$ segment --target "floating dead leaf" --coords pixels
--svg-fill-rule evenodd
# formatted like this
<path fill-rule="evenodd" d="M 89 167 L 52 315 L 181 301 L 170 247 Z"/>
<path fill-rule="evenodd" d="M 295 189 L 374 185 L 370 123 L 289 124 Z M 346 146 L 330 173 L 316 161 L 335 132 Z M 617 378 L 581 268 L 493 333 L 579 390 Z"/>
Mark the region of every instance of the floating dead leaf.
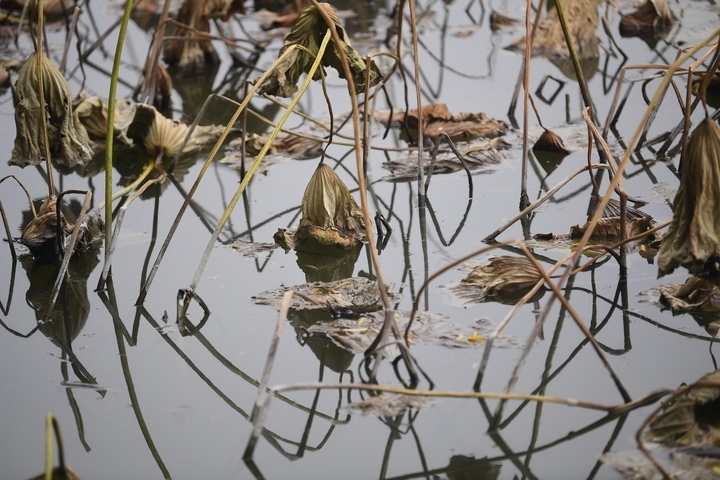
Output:
<path fill-rule="evenodd" d="M 465 163 L 471 171 L 498 164 L 502 161 L 503 157 L 502 151 L 508 149 L 509 145 L 500 137 L 484 140 L 467 149 L 464 156 Z M 383 163 L 383 168 L 389 170 L 390 174 L 386 179 L 393 182 L 416 181 L 418 177 L 418 164 L 417 155 L 406 155 Z M 453 152 L 441 149 L 435 162 L 432 175 L 453 173 L 463 169 L 462 165 Z M 423 162 L 423 171 L 427 172 L 431 164 L 430 158 L 425 158 Z M 491 170 L 483 170 L 482 173 L 491 173 Z"/>
<path fill-rule="evenodd" d="M 504 28 L 518 26 L 521 22 L 518 20 L 501 14 L 495 10 L 492 10 L 490 17 L 490 27 L 493 32 L 497 31 Z"/>
<path fill-rule="evenodd" d="M 691 276 L 682 284 L 663 285 L 656 287 L 660 294 L 660 298 L 661 302 L 670 307 L 674 314 L 689 312 L 710 313 L 715 314 L 720 313 L 720 289 L 713 281 L 695 276 Z"/>
<path fill-rule="evenodd" d="M 697 383 L 706 383 L 715 385 L 690 389 L 678 395 L 674 401 L 667 406 L 660 415 L 651 422 L 645 436 L 646 441 L 656 442 L 671 447 L 693 447 L 716 446 L 720 444 L 720 370 L 702 376 Z"/>
<path fill-rule="evenodd" d="M 372 415 L 380 417 L 388 417 L 400 415 L 405 411 L 409 409 L 414 409 L 418 410 L 433 405 L 431 399 L 422 397 L 388 393 L 381 393 L 381 394 L 370 397 L 362 401 L 353 403 L 349 405 L 345 408 L 348 412 L 366 415 Z"/>
<path fill-rule="evenodd" d="M 32 53 L 21 69 L 16 82 L 15 95 L 16 106 L 15 113 L 16 134 L 14 147 L 9 164 L 22 167 L 40 164 L 46 156 L 44 133 L 41 128 L 42 116 L 46 116 L 50 157 L 61 166 L 72 167 L 88 163 L 93 155 L 87 140 L 76 127 L 73 113 L 72 96 L 68 83 L 58 68 L 43 53 Z M 41 70 L 45 105 L 40 105 L 39 90 L 39 76 Z"/>
<path fill-rule="evenodd" d="M 677 17 L 669 6 L 667 0 L 647 0 L 631 13 L 621 16 L 619 27 L 620 34 L 625 37 L 629 36 L 667 33 L 677 21 Z"/>
<path fill-rule="evenodd" d="M 673 206 L 673 219 L 660 248 L 658 270 L 658 277 L 673 272 L 679 265 L 687 268 L 693 275 L 717 279 L 720 275 L 720 211 L 717 207 L 720 203 L 720 127 L 710 118 L 705 118 L 695 129 L 690 137 L 683 162 L 683 172 Z"/>
<path fill-rule="evenodd" d="M 557 134 L 550 130 L 545 129 L 533 146 L 533 150 L 538 151 L 554 153 L 565 155 L 571 153 L 565 146 L 563 140 Z"/>
<path fill-rule="evenodd" d="M 590 236 L 590 240 L 594 242 L 605 242 L 616 243 L 622 239 L 621 228 L 621 219 L 618 215 L 614 217 L 604 217 L 600 218 Z M 626 222 L 626 237 L 630 237 L 642 234 L 654 227 L 654 222 L 651 216 L 647 215 L 640 218 L 628 219 Z M 587 232 L 588 224 L 581 225 L 577 225 L 570 227 L 570 239 L 579 239 Z M 645 239 L 643 243 L 651 244 L 660 242 L 660 235 L 656 232 Z"/>
<path fill-rule="evenodd" d="M 348 249 L 361 246 L 364 238 L 364 224 L 361 210 L 350 193 L 347 187 L 334 170 L 326 164 L 321 163 L 311 178 L 304 193 L 302 201 L 302 218 L 296 231 L 281 229 L 275 234 L 275 240 L 286 249 L 303 247 L 317 253 L 333 248 Z"/>
<path fill-rule="evenodd" d="M 279 309 L 284 293 L 288 290 L 292 290 L 297 293 L 293 298 L 290 308 L 294 310 L 319 309 L 329 309 L 335 313 L 361 314 L 382 309 L 382 301 L 377 283 L 364 278 L 349 278 L 334 282 L 314 282 L 267 291 L 251 297 L 256 304 L 263 304 L 272 305 Z M 388 287 L 388 294 L 393 298 L 392 290 Z"/>
<path fill-rule="evenodd" d="M 51 257 L 58 253 L 57 243 L 56 236 L 57 238 L 58 227 L 56 205 L 57 198 L 54 195 L 46 199 L 41 205 L 36 217 L 31 220 L 25 227 L 21 235 L 21 241 L 31 252 L 36 257 L 40 257 L 47 256 Z M 60 216 L 60 231 L 66 234 L 70 232 L 71 226 L 66 220 L 61 211 Z"/>
<path fill-rule="evenodd" d="M 180 75 L 188 75 L 200 73 L 206 70 L 206 66 L 219 63 L 219 57 L 208 36 L 210 32 L 210 20 L 218 18 L 226 22 L 234 13 L 245 13 L 243 0 L 185 0 L 178 13 L 176 20 L 185 26 L 177 26 L 172 34 L 175 38 L 167 40 L 164 44 L 163 59 L 170 65 L 177 65 Z"/>
<path fill-rule="evenodd" d="M 541 280 L 542 276 L 533 263 L 525 257 L 509 256 L 492 257 L 488 263 L 475 267 L 453 290 L 461 296 L 475 301 L 494 300 L 514 303 L 521 298 Z M 542 289 L 538 293 L 541 297 L 544 293 Z"/>
<path fill-rule="evenodd" d="M 463 112 L 453 116 L 445 104 L 430 104 L 422 107 L 420 115 L 422 116 L 425 136 L 434 139 L 444 133 L 454 139 L 466 137 L 483 137 L 490 138 L 500 136 L 507 132 L 507 125 L 503 122 L 494 119 L 483 113 L 471 113 Z M 375 113 L 375 120 L 385 125 L 399 127 L 405 120 L 405 113 L 401 109 L 391 111 L 382 111 Z M 417 129 L 419 122 L 418 109 L 407 112 L 407 126 L 412 129 Z"/>
<path fill-rule="evenodd" d="M 120 120 L 116 120 L 116 131 L 119 139 L 128 145 L 142 145 L 148 155 L 154 157 L 161 153 L 167 157 L 174 157 L 180 148 L 184 139 L 189 131 L 189 127 L 180 121 L 167 118 L 154 107 L 146 104 L 138 103 L 132 105 L 127 113 Z M 208 142 L 218 138 L 224 128 L 213 125 L 203 126 L 197 125 L 183 151 L 184 155 L 198 150 Z"/>
<path fill-rule="evenodd" d="M 282 155 L 296 157 L 313 157 L 320 153 L 322 148 L 322 142 L 298 135 L 287 133 L 280 133 L 273 142 L 268 151 L 268 156 L 277 155 Z M 245 139 L 246 160 L 253 160 L 253 157 L 260 153 L 268 139 L 267 135 L 252 134 Z M 234 164 L 240 162 L 242 143 L 242 139 L 235 139 L 229 143 L 227 156 L 223 160 L 224 163 L 229 163 Z"/>
<path fill-rule="evenodd" d="M 305 50 L 297 48 L 279 64 L 275 66 L 260 88 L 258 92 L 283 97 L 291 97 L 297 90 L 297 83 L 302 73 L 308 73 L 321 44 L 328 27 L 317 7 L 313 5 L 304 10 L 287 36 L 279 54 L 280 56 L 293 45 L 300 45 L 310 51 L 313 55 L 308 54 Z M 344 51 L 353 76 L 352 80 L 358 93 L 364 92 L 365 88 L 367 66 L 364 59 L 350 44 L 349 38 L 332 6 L 326 2 L 319 5 L 331 18 L 341 40 L 341 45 L 337 45 L 331 38 L 330 43 L 323 56 L 321 66 L 332 67 L 337 71 L 341 78 L 345 78 L 344 68 L 340 59 L 340 48 Z M 382 78 L 377 66 L 371 61 L 369 66 L 370 70 L 370 86 L 376 85 Z M 322 75 L 319 70 L 315 75 L 314 80 L 320 79 Z"/>
<path fill-rule="evenodd" d="M 717 480 L 719 472 L 717 462 L 713 457 L 713 452 L 705 452 L 707 458 L 702 458 L 703 452 L 697 455 L 689 454 L 679 450 L 669 450 L 658 448 L 653 451 L 654 458 L 660 462 L 665 470 L 673 480 Z M 606 452 L 599 457 L 602 462 L 621 473 L 626 480 L 660 480 L 664 477 L 651 461 L 639 450 L 632 451 Z"/>
<path fill-rule="evenodd" d="M 98 96 L 92 96 L 88 97 L 82 94 L 73 102 L 73 113 L 75 116 L 75 124 L 78 130 L 90 139 L 98 142 L 105 141 L 107 129 L 107 106 Z M 114 116 L 115 125 L 130 112 L 131 107 L 129 102 L 123 99 L 116 100 Z"/>
<path fill-rule="evenodd" d="M 278 245 L 274 243 L 246 242 L 239 240 L 230 245 L 229 248 L 237 252 L 242 256 L 254 258 L 259 254 L 272 251 L 276 249 Z"/>

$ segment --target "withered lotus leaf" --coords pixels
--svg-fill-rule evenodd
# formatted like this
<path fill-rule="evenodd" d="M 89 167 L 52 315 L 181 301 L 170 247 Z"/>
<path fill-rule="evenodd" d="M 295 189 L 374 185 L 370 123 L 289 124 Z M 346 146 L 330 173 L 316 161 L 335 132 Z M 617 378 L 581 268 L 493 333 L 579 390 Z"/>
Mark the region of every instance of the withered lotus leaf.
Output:
<path fill-rule="evenodd" d="M 720 312 L 720 288 L 713 282 L 709 280 L 691 275 L 684 284 L 662 285 L 658 287 L 661 302 L 669 306 L 674 314 L 689 312 L 711 313 L 716 314 Z"/>
<path fill-rule="evenodd" d="M 616 242 L 622 240 L 621 219 L 618 215 L 613 217 L 603 217 L 598 220 L 590 236 L 590 241 L 607 241 Z M 633 218 L 626 221 L 626 237 L 632 237 L 641 234 L 653 228 L 654 224 L 652 217 L 648 215 L 637 218 Z M 575 239 L 581 238 L 587 230 L 588 224 L 572 226 L 570 230 L 570 238 Z M 648 239 L 649 242 L 659 241 L 659 235 L 655 234 Z"/>
<path fill-rule="evenodd" d="M 56 197 L 52 196 L 46 199 L 42 204 L 35 218 L 30 221 L 23 230 L 21 237 L 21 241 L 31 252 L 35 256 L 42 256 L 47 253 L 55 250 L 54 244 L 55 244 L 58 229 L 56 207 Z M 65 219 L 64 215 L 60 213 L 61 228 L 62 232 L 67 233 L 72 227 Z"/>
<path fill-rule="evenodd" d="M 690 389 L 678 395 L 650 425 L 645 437 L 646 441 L 656 442 L 668 446 L 688 447 L 713 446 L 720 444 L 720 429 L 718 429 L 718 418 L 720 395 L 720 389 L 716 386 L 709 386 Z M 720 370 L 704 375 L 697 383 L 717 384 L 720 380 Z"/>
<path fill-rule="evenodd" d="M 673 206 L 673 219 L 659 251 L 658 278 L 672 272 L 679 266 L 684 266 L 695 276 L 717 279 L 719 275 L 720 249 L 720 127 L 710 118 L 706 118 L 694 130 L 689 140 L 683 164 L 683 172 Z"/>
<path fill-rule="evenodd" d="M 361 245 L 364 234 L 364 224 L 361 210 L 350 193 L 347 187 L 334 170 L 322 162 L 316 170 L 307 186 L 302 199 L 302 218 L 296 235 L 299 240 L 303 241 L 311 239 L 322 245 L 346 248 Z"/>
<path fill-rule="evenodd" d="M 463 280 L 463 284 L 478 286 L 483 290 L 483 296 L 500 296 L 511 295 L 531 288 L 542 279 L 542 275 L 531 261 L 525 257 L 509 256 L 499 256 L 491 259 L 489 263 L 475 267 Z"/>
<path fill-rule="evenodd" d="M 181 74 L 192 74 L 204 71 L 206 64 L 215 64 L 219 62 L 219 57 L 209 38 L 201 36 L 197 32 L 210 34 L 210 12 L 214 3 L 212 0 L 185 0 L 180 9 L 177 16 L 178 22 L 189 27 L 179 26 L 172 35 L 177 38 L 165 42 L 163 58 L 169 65 L 177 65 Z"/>
<path fill-rule="evenodd" d="M 634 11 L 621 17 L 619 28 L 621 35 L 626 36 L 630 36 L 638 34 L 659 33 L 667 32 L 674 24 L 677 20 L 677 17 L 668 4 L 667 0 L 647 0 Z"/>
<path fill-rule="evenodd" d="M 370 67 L 370 87 L 375 85 L 383 78 L 377 67 L 371 60 L 369 67 L 361 55 L 351 46 L 349 38 L 340 21 L 334 9 L 328 3 L 321 3 L 320 7 L 329 15 L 337 31 L 341 41 L 341 45 L 337 45 L 332 39 L 323 56 L 321 65 L 335 68 L 341 77 L 345 79 L 345 75 L 340 56 L 340 48 L 344 51 L 352 73 L 352 79 L 359 93 L 364 90 L 366 81 L 366 69 Z M 309 71 L 315 57 L 298 48 L 272 69 L 271 73 L 260 88 L 259 92 L 282 97 L 291 97 L 297 90 L 297 84 L 301 74 Z M 310 6 L 303 11 L 292 29 L 286 38 L 283 46 L 280 51 L 280 56 L 293 45 L 300 45 L 316 55 L 328 27 L 317 6 Z M 321 74 L 318 70 L 313 78 L 317 80 L 321 78 Z"/>
<path fill-rule="evenodd" d="M 9 164 L 22 167 L 40 164 L 45 157 L 44 138 L 41 115 L 46 115 L 47 122 L 50 155 L 52 160 L 63 166 L 72 167 L 88 163 L 93 154 L 88 144 L 88 140 L 76 127 L 72 108 L 72 95 L 69 85 L 57 67 L 43 53 L 32 53 L 19 72 L 15 92 L 16 107 L 15 112 L 16 134 L 14 147 Z M 39 70 L 42 70 L 43 88 L 45 106 L 40 104 L 39 89 Z"/>
<path fill-rule="evenodd" d="M 570 152 L 565 146 L 562 138 L 552 131 L 545 129 L 533 146 L 533 150 L 555 153 L 566 155 L 570 153 Z"/>

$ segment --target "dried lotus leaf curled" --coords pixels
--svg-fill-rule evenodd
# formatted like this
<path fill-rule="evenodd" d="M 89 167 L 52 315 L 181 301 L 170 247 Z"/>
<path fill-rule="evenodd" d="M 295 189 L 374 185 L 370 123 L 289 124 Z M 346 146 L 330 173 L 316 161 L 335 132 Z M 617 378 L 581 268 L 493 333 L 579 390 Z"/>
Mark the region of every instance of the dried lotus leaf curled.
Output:
<path fill-rule="evenodd" d="M 673 272 L 679 265 L 685 267 L 694 275 L 705 278 L 720 279 L 720 127 L 710 118 L 705 118 L 695 129 L 691 135 L 683 162 L 683 173 L 673 206 L 673 220 L 659 250 L 658 277 Z"/>
<path fill-rule="evenodd" d="M 484 288 L 484 292 L 486 296 L 500 295 L 509 295 L 532 287 L 543 278 L 541 273 L 530 260 L 524 257 L 506 256 L 491 258 L 489 263 L 476 267 L 461 281 L 465 284 L 474 285 Z"/>
<path fill-rule="evenodd" d="M 31 252 L 36 257 L 45 255 L 55 251 L 56 240 L 58 228 L 56 206 L 56 197 L 52 196 L 47 198 L 42 204 L 35 218 L 30 221 L 23 230 L 21 237 L 21 241 Z M 64 215 L 60 213 L 61 230 L 66 233 L 71 229 L 71 225 L 66 221 Z"/>
<path fill-rule="evenodd" d="M 45 157 L 44 136 L 42 129 L 42 115 L 46 115 L 50 155 L 52 160 L 63 166 L 70 167 L 87 164 L 93 155 L 88 143 L 88 139 L 76 128 L 72 107 L 72 95 L 67 81 L 51 60 L 44 55 L 36 52 L 31 55 L 20 70 L 16 84 L 15 93 L 16 107 L 15 112 L 16 134 L 14 147 L 9 164 L 22 167 L 40 164 Z M 39 89 L 40 69 L 42 71 L 44 106 L 40 104 Z"/>

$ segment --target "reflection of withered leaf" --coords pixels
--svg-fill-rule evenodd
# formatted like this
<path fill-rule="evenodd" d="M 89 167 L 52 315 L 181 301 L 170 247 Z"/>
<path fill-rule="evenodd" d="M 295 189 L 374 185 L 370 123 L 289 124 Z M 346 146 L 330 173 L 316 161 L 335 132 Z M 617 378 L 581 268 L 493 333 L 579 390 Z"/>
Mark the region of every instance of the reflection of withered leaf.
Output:
<path fill-rule="evenodd" d="M 318 8 L 313 5 L 303 11 L 287 37 L 281 50 L 280 55 L 293 45 L 301 45 L 314 54 L 308 54 L 305 50 L 298 48 L 294 49 L 281 63 L 275 66 L 260 88 L 258 92 L 283 97 L 291 97 L 297 90 L 297 84 L 301 74 L 309 71 L 325 34 L 328 28 Z M 334 68 L 339 74 L 341 78 L 345 78 L 344 68 L 340 59 L 340 47 L 344 52 L 353 76 L 352 80 L 359 94 L 365 89 L 366 72 L 367 66 L 365 60 L 350 44 L 349 38 L 332 6 L 323 2 L 320 6 L 327 13 L 333 22 L 342 43 L 337 46 L 332 38 L 323 56 L 321 65 Z M 377 67 L 371 60 L 370 65 L 370 87 L 375 85 L 383 78 Z M 317 80 L 321 78 L 321 72 L 317 71 L 313 79 Z"/>
<path fill-rule="evenodd" d="M 504 134 L 507 130 L 507 124 L 489 117 L 484 113 L 472 113 L 462 112 L 456 115 L 452 115 L 445 104 L 430 104 L 422 107 L 421 113 L 423 122 L 425 136 L 434 139 L 444 133 L 454 139 L 465 137 L 496 137 Z M 400 126 L 405 119 L 404 111 L 400 110 L 384 111 L 375 113 L 375 119 L 385 125 Z M 407 118 L 408 128 L 417 129 L 419 122 L 418 109 L 408 111 Z"/>
<path fill-rule="evenodd" d="M 348 411 L 365 415 L 372 415 L 380 417 L 393 416 L 398 415 L 411 408 L 416 410 L 421 409 L 430 405 L 431 401 L 427 398 L 397 394 L 383 393 L 383 394 L 372 396 L 364 400 L 350 404 L 346 408 Z"/>
<path fill-rule="evenodd" d="M 704 277 L 715 277 L 719 275 L 720 249 L 720 179 L 720 127 L 710 118 L 705 118 L 695 129 L 691 135 L 683 162 L 683 173 L 673 206 L 673 219 L 659 252 L 658 276 L 662 276 L 673 271 L 679 266 L 684 266 L 694 275 Z"/>
<path fill-rule="evenodd" d="M 598 221 L 590 237 L 590 241 L 603 242 L 616 242 L 622 240 L 621 227 L 621 217 L 602 217 Z M 643 233 L 654 227 L 654 222 L 651 216 L 647 215 L 640 218 L 630 219 L 626 220 L 626 237 L 632 237 Z M 570 230 L 570 238 L 575 239 L 581 238 L 587 232 L 588 224 L 572 226 Z M 656 232 L 651 239 L 646 239 L 646 242 L 655 240 L 658 235 Z"/>
<path fill-rule="evenodd" d="M 599 22 L 598 5 L 597 0 L 562 0 L 562 6 L 570 35 L 574 42 L 574 46 L 579 58 L 584 59 L 597 56 L 597 47 L 599 40 L 597 32 Z M 558 57 L 567 58 L 569 54 L 556 9 L 553 7 L 548 13 L 546 18 L 540 22 L 532 46 L 532 54 L 550 57 Z M 520 51 L 525 51 L 525 37 L 514 42 L 509 48 Z"/>
<path fill-rule="evenodd" d="M 692 276 L 686 280 L 684 284 L 662 285 L 658 287 L 661 301 L 670 307 L 674 314 L 685 312 L 692 312 L 715 313 L 720 312 L 720 288 L 712 281 L 694 276 Z"/>
<path fill-rule="evenodd" d="M 620 34 L 623 36 L 629 36 L 653 33 L 661 33 L 666 32 L 673 26 L 677 19 L 677 17 L 668 4 L 666 0 L 647 0 L 633 12 L 626 15 L 622 15 L 619 27 Z"/>
<path fill-rule="evenodd" d="M 462 281 L 462 287 L 472 286 L 479 288 L 475 299 L 479 301 L 487 297 L 517 295 L 518 299 L 543 279 L 541 274 L 530 260 L 525 257 L 508 256 L 492 257 L 489 263 L 475 267 Z"/>
<path fill-rule="evenodd" d="M 42 130 L 42 116 L 46 116 L 50 157 L 61 166 L 72 167 L 88 163 L 93 155 L 87 140 L 76 128 L 72 108 L 72 94 L 67 81 L 51 60 L 38 52 L 31 54 L 21 69 L 16 82 L 15 97 L 17 106 L 15 110 L 16 137 L 11 159 L 8 164 L 24 167 L 41 163 L 46 156 L 44 134 Z M 42 70 L 44 105 L 40 105 L 39 90 L 39 74 Z"/>
<path fill-rule="evenodd" d="M 645 435 L 646 440 L 674 447 L 697 447 L 719 445 L 720 439 L 720 386 L 709 386 L 690 389 L 678 395 L 650 425 Z M 707 374 L 700 379 L 697 383 L 720 383 L 720 370 Z"/>

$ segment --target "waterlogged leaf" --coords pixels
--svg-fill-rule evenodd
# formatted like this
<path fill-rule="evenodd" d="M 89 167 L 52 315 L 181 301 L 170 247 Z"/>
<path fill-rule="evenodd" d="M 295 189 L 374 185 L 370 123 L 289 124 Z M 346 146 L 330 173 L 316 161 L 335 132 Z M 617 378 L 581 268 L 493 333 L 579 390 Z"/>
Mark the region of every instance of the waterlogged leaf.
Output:
<path fill-rule="evenodd" d="M 46 157 L 44 133 L 42 129 L 42 116 L 46 118 L 50 158 L 61 166 L 71 167 L 88 164 L 92 156 L 87 137 L 77 129 L 73 112 L 71 91 L 67 81 L 59 70 L 47 56 L 36 52 L 31 54 L 19 72 L 15 88 L 15 99 L 16 105 L 15 114 L 16 134 L 13 152 L 8 164 L 22 167 L 40 164 Z M 40 104 L 39 87 L 39 74 L 42 70 L 44 105 Z"/>
<path fill-rule="evenodd" d="M 328 27 L 318 8 L 313 5 L 303 11 L 285 40 L 284 44 L 280 51 L 280 56 L 293 45 L 299 45 L 310 51 L 313 55 L 300 48 L 296 48 L 282 61 L 272 69 L 271 73 L 261 86 L 258 92 L 283 97 L 290 97 L 298 90 L 297 86 L 300 76 L 304 73 L 308 73 L 321 44 Z M 342 43 L 338 46 L 332 38 L 324 54 L 321 65 L 327 67 L 332 67 L 337 71 L 341 78 L 345 78 L 344 68 L 340 59 L 340 48 L 344 51 L 353 76 L 352 80 L 358 92 L 364 91 L 365 87 L 367 66 L 365 60 L 350 44 L 349 38 L 341 24 L 340 20 L 332 6 L 327 3 L 321 3 L 320 7 L 329 15 L 337 31 Z M 371 60 L 370 65 L 370 87 L 375 85 L 383 78 L 377 67 Z M 322 73 L 318 70 L 313 78 L 317 80 L 321 78 Z"/>
<path fill-rule="evenodd" d="M 524 257 L 508 256 L 493 257 L 488 263 L 475 267 L 453 290 L 461 296 L 478 302 L 486 300 L 495 300 L 508 302 L 513 304 L 528 292 L 542 279 L 542 275 L 531 261 Z M 543 292 L 541 288 L 538 295 L 542 296 Z"/>
<path fill-rule="evenodd" d="M 476 170 L 501 163 L 503 156 L 503 151 L 510 147 L 501 136 L 488 141 L 484 140 L 470 144 L 464 153 L 464 161 L 470 171 Z M 416 181 L 418 177 L 418 164 L 417 155 L 415 154 L 388 161 L 383 163 L 383 168 L 389 170 L 390 174 L 386 179 L 393 182 Z M 433 175 L 453 173 L 463 169 L 462 165 L 453 152 L 445 151 L 441 148 L 434 165 Z M 431 163 L 430 157 L 425 157 L 423 161 L 423 171 L 427 172 Z M 484 169 L 481 173 L 492 173 L 491 169 Z"/>
<path fill-rule="evenodd" d="M 673 206 L 673 219 L 660 248 L 658 268 L 658 277 L 673 272 L 679 265 L 687 268 L 693 275 L 715 279 L 720 277 L 720 207 L 720 131 L 720 127 L 710 118 L 705 118 L 695 129 L 691 135 L 683 162 L 683 173 Z"/>
<path fill-rule="evenodd" d="M 365 400 L 348 405 L 345 409 L 352 413 L 382 417 L 387 417 L 399 415 L 409 409 L 419 410 L 432 405 L 433 401 L 431 399 L 418 396 L 413 396 L 389 393 L 382 393 L 378 395 L 371 396 Z"/>
<path fill-rule="evenodd" d="M 720 288 L 712 281 L 694 276 L 690 276 L 684 284 L 662 285 L 657 288 L 660 293 L 660 299 L 665 305 L 669 306 L 674 314 L 689 312 L 712 313 L 720 313 Z"/>
<path fill-rule="evenodd" d="M 667 0 L 647 0 L 633 12 L 622 16 L 619 25 L 619 31 L 622 36 L 629 36 L 667 33 L 677 21 L 677 17 L 669 6 Z"/>
<path fill-rule="evenodd" d="M 666 446 L 675 447 L 687 447 L 720 446 L 720 370 L 708 374 L 699 379 L 697 383 L 705 383 L 718 384 L 718 386 L 712 386 L 689 389 L 681 394 L 670 404 L 664 410 L 656 419 L 651 422 L 645 436 L 646 441 L 660 443 Z"/>
<path fill-rule="evenodd" d="M 621 227 L 621 219 L 618 215 L 613 217 L 602 217 L 598 221 L 590 236 L 590 240 L 594 242 L 605 242 L 614 243 L 622 240 Z M 642 234 L 654 227 L 654 222 L 651 216 L 647 215 L 640 218 L 628 219 L 625 224 L 626 228 L 626 236 L 630 237 Z M 579 239 L 585 234 L 588 228 L 588 224 L 572 226 L 570 230 L 570 239 Z M 649 243 L 660 242 L 660 235 L 656 233 L 650 235 L 650 237 L 645 239 L 643 243 Z"/>
<path fill-rule="evenodd" d="M 501 136 L 507 132 L 507 125 L 503 122 L 494 119 L 483 113 L 472 113 L 462 112 L 456 115 L 452 115 L 445 104 L 429 104 L 423 106 L 419 114 L 417 109 L 407 112 L 407 124 L 410 129 L 418 129 L 420 116 L 422 116 L 424 131 L 424 136 L 434 139 L 445 133 L 453 139 L 469 137 L 484 137 L 489 138 Z M 383 111 L 375 113 L 375 119 L 382 124 L 397 127 L 402 125 L 406 118 L 404 111 L 399 110 Z"/>
<path fill-rule="evenodd" d="M 291 310 L 328 309 L 337 313 L 359 314 L 379 310 L 382 306 L 382 301 L 377 283 L 364 278 L 349 278 L 340 281 L 330 282 L 314 282 L 267 291 L 252 297 L 253 301 L 258 304 L 272 305 L 279 309 L 284 294 L 288 289 L 296 292 L 290 307 Z M 388 293 L 392 298 L 394 297 L 391 288 L 387 287 Z"/>

